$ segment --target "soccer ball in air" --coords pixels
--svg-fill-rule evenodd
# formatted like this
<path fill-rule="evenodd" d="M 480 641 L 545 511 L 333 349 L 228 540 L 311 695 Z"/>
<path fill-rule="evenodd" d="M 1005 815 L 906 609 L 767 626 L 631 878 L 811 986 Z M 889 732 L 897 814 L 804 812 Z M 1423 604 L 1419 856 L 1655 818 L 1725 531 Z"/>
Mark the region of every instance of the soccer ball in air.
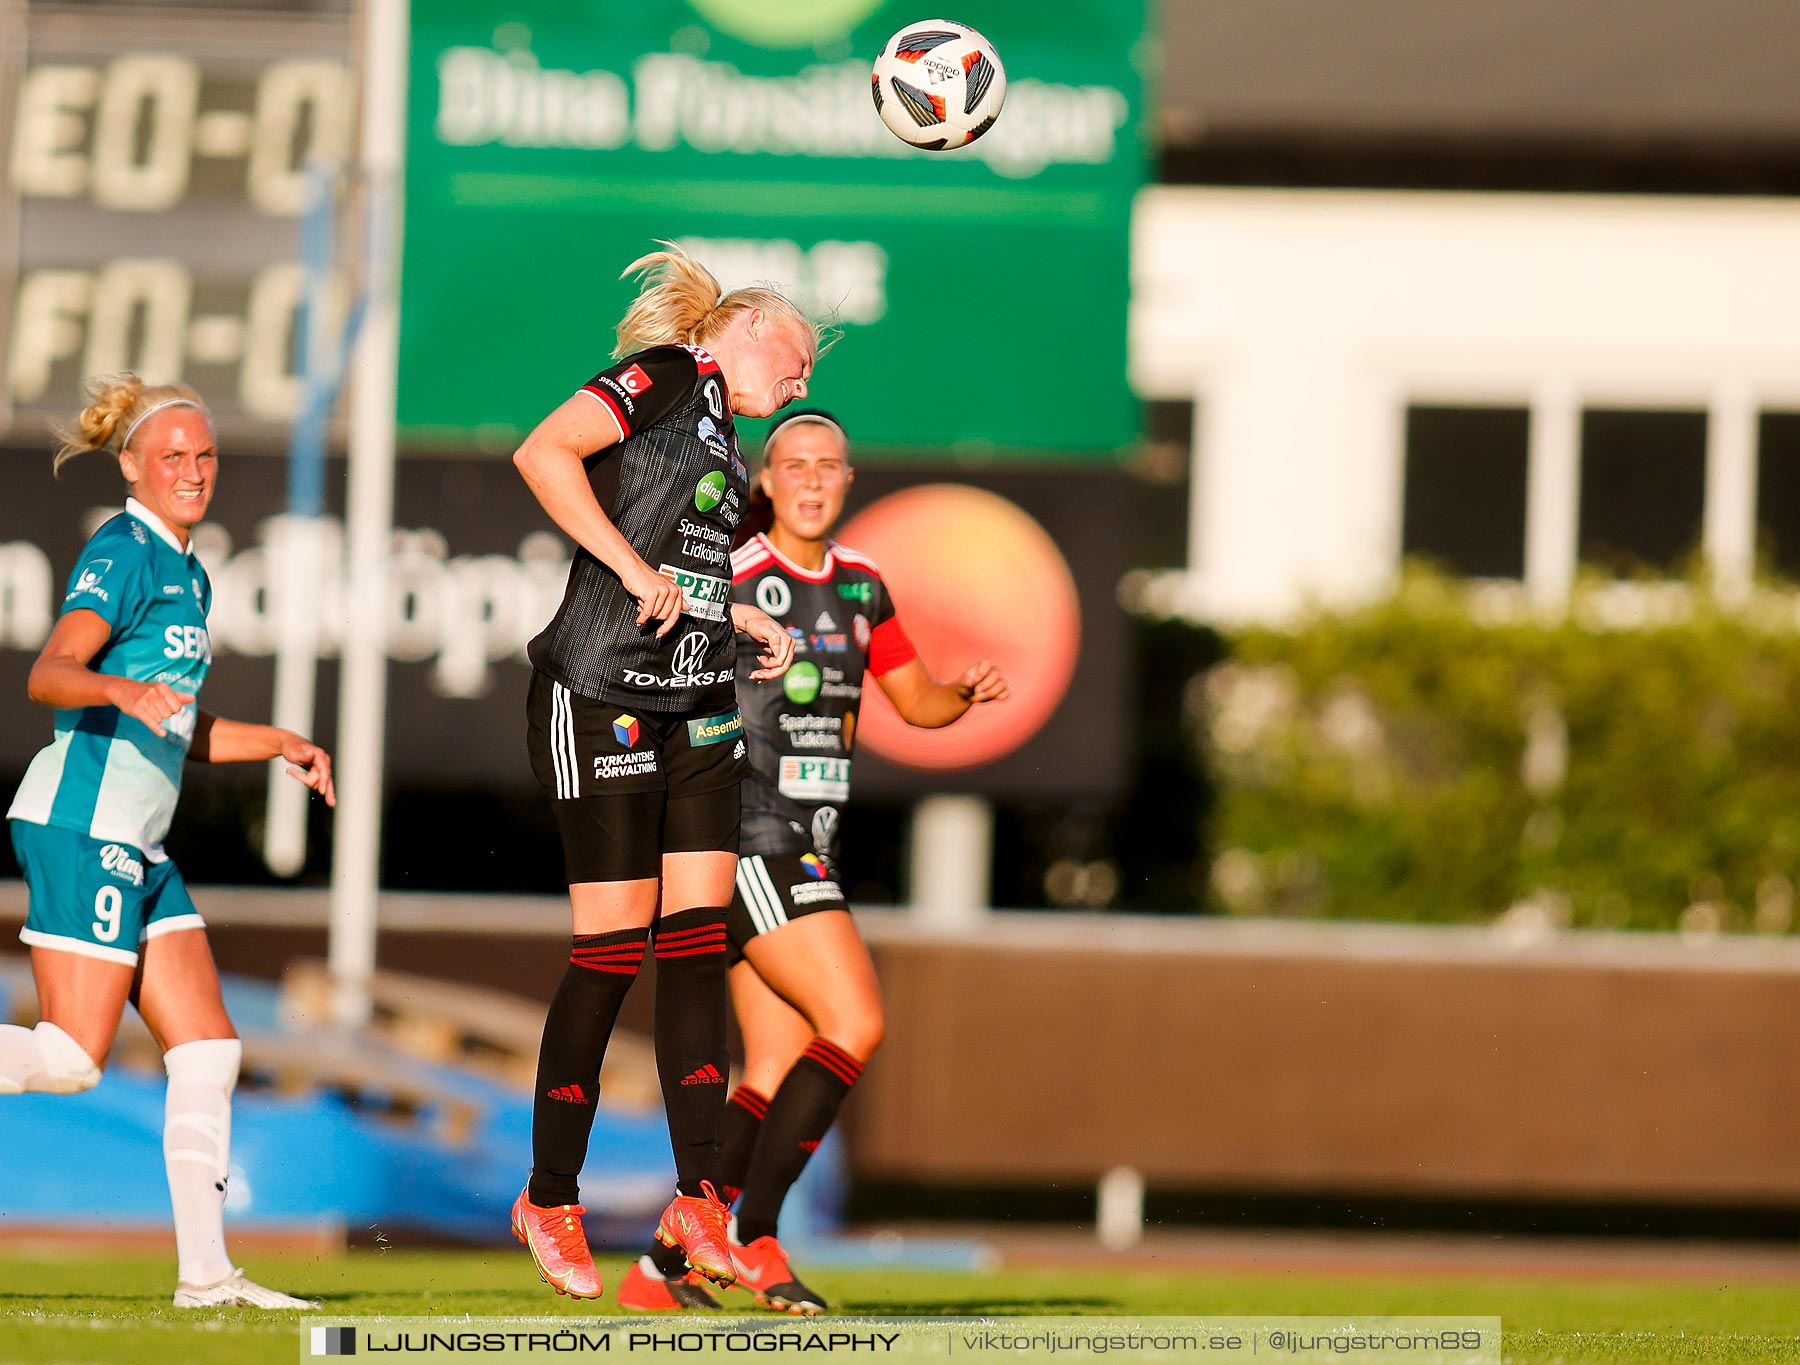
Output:
<path fill-rule="evenodd" d="M 999 58 L 991 44 L 976 30 L 952 21 L 930 18 L 905 26 L 887 42 L 873 67 L 873 99 L 882 119 L 896 136 L 915 147 L 935 151 L 963 147 L 985 133 L 1000 115 L 1007 80 Z"/>

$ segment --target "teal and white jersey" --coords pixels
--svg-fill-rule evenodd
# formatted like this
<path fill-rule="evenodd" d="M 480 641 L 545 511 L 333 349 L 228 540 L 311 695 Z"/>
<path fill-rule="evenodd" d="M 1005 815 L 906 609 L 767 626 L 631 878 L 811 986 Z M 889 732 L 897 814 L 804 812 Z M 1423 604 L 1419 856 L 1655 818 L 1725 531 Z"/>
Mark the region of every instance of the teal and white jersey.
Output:
<path fill-rule="evenodd" d="M 124 513 L 109 519 L 89 541 L 69 581 L 62 611 L 91 610 L 109 624 L 112 635 L 88 665 L 94 672 L 150 683 L 163 682 L 180 692 L 198 695 L 212 659 L 206 620 L 212 590 L 203 566 L 160 519 L 135 499 L 128 499 Z M 96 839 L 134 846 L 156 861 L 176 807 L 185 757 L 194 734 L 197 701 L 166 722 L 164 736 L 112 706 L 56 711 L 53 741 L 33 758 L 7 816 L 11 819 L 78 830 Z"/>

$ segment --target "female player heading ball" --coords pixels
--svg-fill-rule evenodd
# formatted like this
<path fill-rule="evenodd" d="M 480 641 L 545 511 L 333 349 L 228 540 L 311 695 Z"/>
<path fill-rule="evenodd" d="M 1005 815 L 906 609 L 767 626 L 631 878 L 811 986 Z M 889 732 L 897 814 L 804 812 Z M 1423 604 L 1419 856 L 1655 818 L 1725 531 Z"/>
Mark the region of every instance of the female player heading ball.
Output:
<path fill-rule="evenodd" d="M 728 1103 L 722 1178 L 725 1199 L 739 1198 L 732 1248 L 741 1286 L 766 1307 L 807 1314 L 825 1311 L 825 1300 L 796 1279 L 776 1235 L 780 1207 L 884 1033 L 883 1014 L 874 969 L 837 881 L 840 811 L 849 794 L 854 736 L 865 677 L 875 678 L 904 721 L 927 729 L 950 725 L 976 704 L 1005 700 L 1008 686 L 993 663 L 978 661 L 951 683 L 932 679 L 906 636 L 879 570 L 871 560 L 829 539 L 854 476 L 843 427 L 823 411 L 798 411 L 776 424 L 767 437 L 759 486 L 773 516 L 769 531 L 752 536 L 733 555 L 733 595 L 784 623 L 796 642 L 796 660 L 781 680 L 771 680 L 740 650 L 737 677 L 753 771 L 743 787 L 745 832 L 728 926 L 733 960 L 729 983 L 745 1046 L 745 1076 Z M 659 1249 L 635 1263 L 620 1288 L 621 1305 L 646 1310 L 709 1306 L 713 1300 L 684 1276 L 680 1258 Z"/>
<path fill-rule="evenodd" d="M 131 497 L 90 539 L 68 584 L 60 618 L 28 676 L 29 698 L 56 708 L 54 740 L 33 759 L 7 815 L 28 890 L 28 917 L 19 937 L 30 946 L 42 1021 L 32 1030 L 0 1025 L 0 1094 L 80 1092 L 97 1084 L 128 998 L 135 1005 L 163 1053 L 168 1082 L 163 1143 L 179 1255 L 175 1307 L 313 1308 L 317 1305 L 251 1283 L 227 1258 L 222 1219 L 229 1159 L 230 1103 L 243 1051 L 225 1009 L 203 922 L 162 842 L 177 803 L 183 762 L 288 761 L 290 773 L 335 805 L 329 755 L 308 740 L 285 730 L 227 720 L 197 709 L 195 700 L 212 662 L 206 620 L 212 588 L 189 540 L 210 505 L 218 465 L 213 424 L 200 397 L 185 386 L 148 387 L 128 375 L 89 381 L 90 400 L 56 457 L 56 468 L 84 450 L 115 450 Z"/>
<path fill-rule="evenodd" d="M 765 612 L 731 601 L 729 546 L 748 505 L 747 471 L 738 453 L 733 416 L 767 417 L 804 394 L 818 350 L 818 331 L 786 298 L 768 288 L 722 292 L 705 268 L 674 247 L 642 257 L 624 273 L 642 276 L 641 292 L 617 327 L 616 361 L 545 418 L 515 454 L 515 464 L 548 514 L 578 545 L 562 605 L 528 650 L 534 671 L 528 700 L 529 754 L 559 825 L 574 923 L 571 959 L 546 1015 L 534 1105 L 532 1174 L 513 1207 L 513 1229 L 552 1288 L 579 1298 L 602 1291 L 581 1223 L 577 1181 L 586 1154 L 604 1051 L 625 995 L 652 939 L 658 971 L 654 1040 L 677 1170 L 677 1195 L 663 1215 L 656 1235 L 700 1275 L 728 1285 L 736 1274 L 726 1242 L 726 1206 L 717 1198 L 726 1078 L 726 912 L 735 875 L 746 750 L 736 699 L 734 634 L 747 636 L 759 680 L 780 676 L 792 657 L 793 641 Z"/>

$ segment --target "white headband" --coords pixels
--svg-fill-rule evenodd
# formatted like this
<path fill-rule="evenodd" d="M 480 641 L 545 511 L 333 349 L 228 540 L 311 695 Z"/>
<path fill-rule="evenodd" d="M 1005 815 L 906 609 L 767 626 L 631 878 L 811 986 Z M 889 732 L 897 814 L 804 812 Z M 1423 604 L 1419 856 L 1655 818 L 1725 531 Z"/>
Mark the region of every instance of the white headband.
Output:
<path fill-rule="evenodd" d="M 765 441 L 764 452 L 765 461 L 774 442 L 783 432 L 792 427 L 807 423 L 819 424 L 837 431 L 848 446 L 848 436 L 841 424 L 831 417 L 821 413 L 803 412 L 784 419 L 770 431 Z"/>
<path fill-rule="evenodd" d="M 202 410 L 202 405 L 194 400 L 186 397 L 177 396 L 156 402 L 130 423 L 121 442 L 121 451 L 128 447 L 133 435 L 139 426 L 151 416 L 164 409 L 177 406 L 185 406 Z"/>

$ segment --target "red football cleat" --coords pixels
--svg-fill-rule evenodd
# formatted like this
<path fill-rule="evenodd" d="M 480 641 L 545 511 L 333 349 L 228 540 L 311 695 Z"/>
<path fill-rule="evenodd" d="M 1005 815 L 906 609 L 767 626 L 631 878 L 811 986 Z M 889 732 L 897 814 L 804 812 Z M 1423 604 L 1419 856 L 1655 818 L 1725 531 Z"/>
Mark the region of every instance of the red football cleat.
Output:
<path fill-rule="evenodd" d="M 522 1190 L 512 1209 L 512 1229 L 516 1238 L 528 1248 L 541 1278 L 558 1293 L 577 1298 L 599 1298 L 602 1293 L 602 1282 L 593 1261 L 581 1220 L 586 1211 L 583 1205 L 540 1207 L 528 1201 L 528 1191 Z"/>
<path fill-rule="evenodd" d="M 659 1273 L 648 1256 L 641 1256 L 628 1270 L 619 1287 L 618 1300 L 620 1306 L 633 1311 L 658 1312 L 716 1308 L 720 1305 L 702 1286 L 698 1276 L 691 1273 L 673 1280 L 665 1278 Z"/>
<path fill-rule="evenodd" d="M 729 1248 L 726 1227 L 728 1208 L 719 1198 L 711 1181 L 702 1183 L 703 1196 L 699 1197 L 677 1195 L 664 1212 L 654 1235 L 662 1245 L 682 1249 L 691 1270 L 722 1287 L 729 1287 L 737 1278 L 737 1271 Z"/>
<path fill-rule="evenodd" d="M 745 1245 L 731 1244 L 739 1272 L 737 1286 L 751 1292 L 759 1305 L 782 1312 L 810 1316 L 825 1312 L 828 1307 L 822 1297 L 801 1283 L 790 1268 L 785 1251 L 774 1236 L 762 1236 Z"/>

